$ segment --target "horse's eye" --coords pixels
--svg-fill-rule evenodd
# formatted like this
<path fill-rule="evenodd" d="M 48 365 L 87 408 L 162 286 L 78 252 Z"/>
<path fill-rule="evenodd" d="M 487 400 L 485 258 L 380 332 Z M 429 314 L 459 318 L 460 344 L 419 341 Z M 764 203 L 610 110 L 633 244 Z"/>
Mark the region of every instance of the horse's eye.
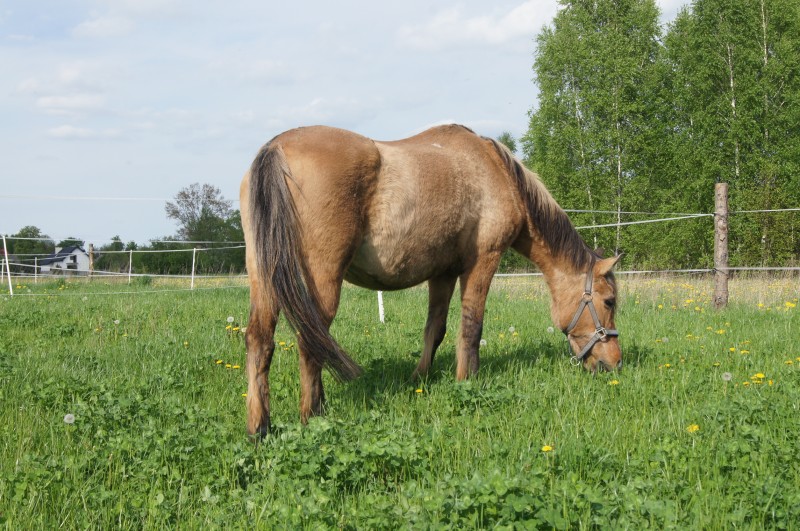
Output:
<path fill-rule="evenodd" d="M 605 306 L 609 309 L 612 310 L 615 308 L 616 304 L 616 300 L 614 299 L 608 299 L 604 301 Z"/>

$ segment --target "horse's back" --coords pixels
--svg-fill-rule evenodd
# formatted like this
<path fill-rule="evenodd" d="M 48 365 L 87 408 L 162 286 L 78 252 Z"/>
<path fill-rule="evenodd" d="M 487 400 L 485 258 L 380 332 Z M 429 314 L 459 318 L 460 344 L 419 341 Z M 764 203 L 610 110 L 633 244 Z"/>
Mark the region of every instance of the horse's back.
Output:
<path fill-rule="evenodd" d="M 345 130 L 321 126 L 293 129 L 278 136 L 271 142 L 281 146 L 291 173 L 289 184 L 303 229 L 304 243 L 309 259 L 327 264 L 339 264 L 349 281 L 372 289 L 401 289 L 442 274 L 457 275 L 468 267 L 480 253 L 506 247 L 519 229 L 522 219 L 518 198 L 491 144 L 463 126 L 447 125 L 432 128 L 406 139 L 394 141 L 375 141 Z"/>

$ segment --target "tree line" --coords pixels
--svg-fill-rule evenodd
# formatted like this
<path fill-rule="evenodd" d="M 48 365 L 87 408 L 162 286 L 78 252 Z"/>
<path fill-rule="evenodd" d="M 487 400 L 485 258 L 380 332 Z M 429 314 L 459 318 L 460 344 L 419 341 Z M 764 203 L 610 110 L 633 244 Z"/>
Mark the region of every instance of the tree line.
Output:
<path fill-rule="evenodd" d="M 561 8 L 551 24 L 538 33 L 533 72 L 539 91 L 537 106 L 531 111 L 529 129 L 521 140 L 525 163 L 535 170 L 564 208 L 606 211 L 610 214 L 570 214 L 576 225 L 597 225 L 643 219 L 653 216 L 630 216 L 625 212 L 713 213 L 715 182 L 729 182 L 731 211 L 773 210 L 800 207 L 800 4 L 795 0 L 694 0 L 665 29 L 659 26 L 659 11 L 654 0 L 560 0 Z M 708 217 L 674 222 L 593 229 L 582 233 L 589 244 L 626 254 L 626 266 L 662 268 L 708 266 L 713 263 L 712 223 Z M 794 262 L 800 251 L 797 212 L 736 214 L 730 216 L 731 265 L 782 265 Z"/>
<path fill-rule="evenodd" d="M 177 234 L 152 240 L 147 244 L 139 245 L 134 241 L 125 242 L 117 235 L 112 237 L 110 243 L 95 247 L 95 271 L 126 272 L 130 269 L 137 274 L 188 274 L 192 271 L 193 247 L 205 249 L 196 254 L 195 271 L 203 274 L 224 273 L 241 273 L 245 271 L 245 251 L 243 247 L 244 239 L 239 210 L 232 209 L 232 202 L 224 198 L 220 190 L 212 185 L 195 183 L 180 190 L 171 202 L 166 202 L 165 209 L 167 217 L 178 222 Z M 32 255 L 39 255 L 39 259 L 59 249 L 73 245 L 84 247 L 83 239 L 71 237 L 56 243 L 35 226 L 26 226 L 10 237 L 7 243 L 12 262 L 26 264 L 13 268 L 18 273 L 32 274 L 34 262 Z M 183 252 L 157 252 L 170 250 Z M 138 251 L 130 253 L 124 251 Z"/>

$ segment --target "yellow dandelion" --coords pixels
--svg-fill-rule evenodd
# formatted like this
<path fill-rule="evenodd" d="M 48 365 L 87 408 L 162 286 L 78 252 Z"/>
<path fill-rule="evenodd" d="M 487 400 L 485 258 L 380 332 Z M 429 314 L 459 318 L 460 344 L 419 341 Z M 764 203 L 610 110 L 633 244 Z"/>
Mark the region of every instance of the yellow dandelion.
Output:
<path fill-rule="evenodd" d="M 736 348 L 734 347 L 730 347 L 729 350 L 731 352 L 735 352 L 736 350 Z"/>
<path fill-rule="evenodd" d="M 758 308 L 763 308 L 764 306 L 764 304 L 760 302 L 757 305 Z"/>
<path fill-rule="evenodd" d="M 714 362 L 713 365 L 714 367 L 718 367 L 722 364 L 719 362 Z"/>
<path fill-rule="evenodd" d="M 619 384 L 620 382 L 617 380 L 615 379 L 608 382 L 608 385 L 615 386 Z"/>
<path fill-rule="evenodd" d="M 766 376 L 762 373 L 757 373 L 750 378 L 755 379 L 764 379 L 765 377 Z"/>
<path fill-rule="evenodd" d="M 739 353 L 744 354 L 748 354 L 751 352 L 748 350 L 743 349 L 739 351 L 741 352 Z"/>
<path fill-rule="evenodd" d="M 225 364 L 225 367 L 229 369 L 233 367 L 232 366 L 231 364 Z"/>
<path fill-rule="evenodd" d="M 687 431 L 690 433 L 694 433 L 700 430 L 700 426 L 697 424 L 692 424 L 687 427 Z"/>
<path fill-rule="evenodd" d="M 665 368 L 670 368 L 671 366 L 671 364 L 667 363 L 665 364 L 664 365 Z"/>
<path fill-rule="evenodd" d="M 238 365 L 233 365 L 233 367 L 231 368 L 235 369 L 239 369 L 240 367 L 240 365 L 236 364 Z"/>
<path fill-rule="evenodd" d="M 247 393 L 242 393 L 242 397 L 247 397 Z"/>
<path fill-rule="evenodd" d="M 189 344 L 189 342 L 188 341 L 184 341 L 183 344 L 184 347 L 188 348 Z"/>
<path fill-rule="evenodd" d="M 742 385 L 745 386 L 749 386 L 750 384 L 750 382 L 748 381 L 742 382 Z"/>
<path fill-rule="evenodd" d="M 279 341 L 279 346 L 285 346 L 286 344 L 286 342 L 284 341 Z"/>
<path fill-rule="evenodd" d="M 769 381 L 768 379 L 768 385 L 771 386 L 772 386 L 774 382 L 771 378 Z"/>
<path fill-rule="evenodd" d="M 795 308 L 797 304 L 789 301 L 786 301 L 784 304 L 787 309 Z"/>
<path fill-rule="evenodd" d="M 786 360 L 784 363 L 787 365 L 792 365 L 794 363 L 793 360 Z"/>
<path fill-rule="evenodd" d="M 226 330 L 230 330 L 232 328 L 231 325 L 227 325 L 226 328 Z"/>
<path fill-rule="evenodd" d="M 215 363 L 218 365 L 223 363 L 223 360 L 219 359 L 217 359 Z"/>
<path fill-rule="evenodd" d="M 722 335 L 726 333 L 726 330 L 724 329 L 720 329 L 716 331 L 716 333 Z"/>
<path fill-rule="evenodd" d="M 554 447 L 550 445 L 544 445 L 541 449 L 541 451 L 545 453 L 552 452 L 554 449 Z"/>
<path fill-rule="evenodd" d="M 234 332 L 239 331 L 239 327 L 237 326 L 238 327 L 233 327 L 232 329 Z"/>
<path fill-rule="evenodd" d="M 661 309 L 663 309 L 663 304 L 659 304 L 658 307 L 659 311 Z"/>
<path fill-rule="evenodd" d="M 415 393 L 419 394 L 423 393 L 423 390 L 420 388 L 419 388 L 415 390 Z"/>

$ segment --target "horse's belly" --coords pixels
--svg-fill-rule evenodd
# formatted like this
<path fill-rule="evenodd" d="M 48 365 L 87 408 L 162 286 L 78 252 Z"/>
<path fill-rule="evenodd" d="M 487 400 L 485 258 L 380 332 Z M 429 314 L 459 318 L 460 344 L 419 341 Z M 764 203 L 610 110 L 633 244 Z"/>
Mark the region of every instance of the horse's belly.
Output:
<path fill-rule="evenodd" d="M 404 246 L 390 243 L 381 245 L 367 238 L 358 249 L 345 275 L 347 281 L 366 288 L 378 290 L 396 290 L 415 286 L 431 278 L 457 269 L 458 255 L 453 245 L 444 245 L 436 249 L 424 244 L 408 245 Z"/>

